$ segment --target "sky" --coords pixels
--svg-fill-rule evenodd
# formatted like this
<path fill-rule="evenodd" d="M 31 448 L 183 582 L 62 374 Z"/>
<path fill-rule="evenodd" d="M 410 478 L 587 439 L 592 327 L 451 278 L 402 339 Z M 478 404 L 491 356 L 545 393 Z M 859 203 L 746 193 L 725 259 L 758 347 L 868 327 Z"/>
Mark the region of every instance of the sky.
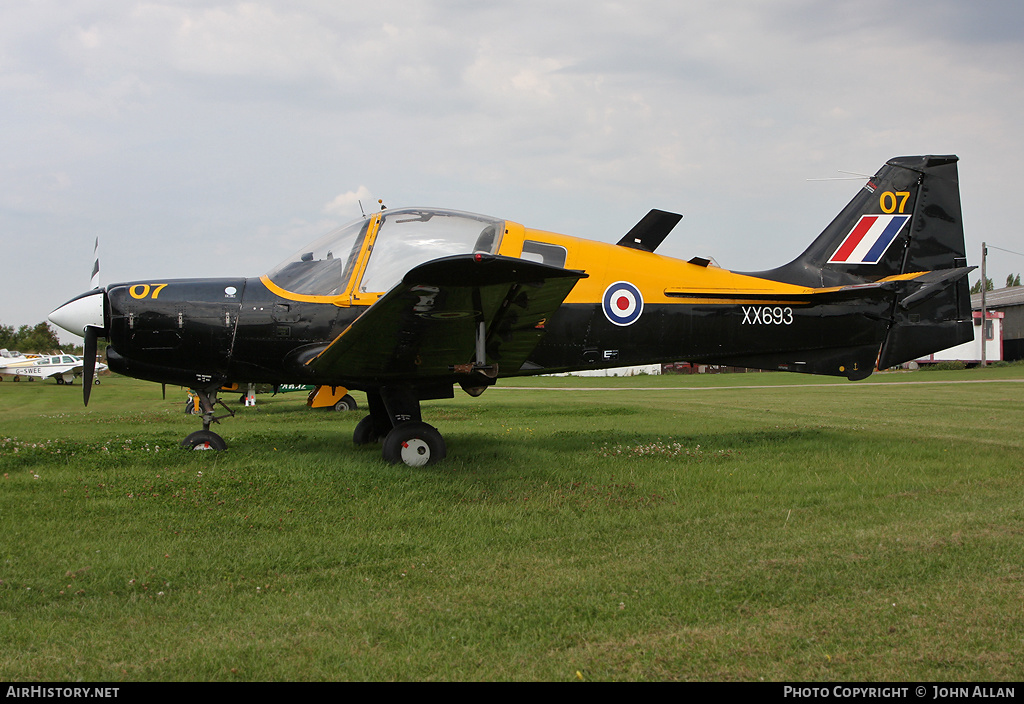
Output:
<path fill-rule="evenodd" d="M 35 325 L 60 304 L 89 288 L 95 240 L 99 240 L 101 285 L 140 279 L 260 275 L 317 237 L 375 207 L 437 206 L 501 217 L 538 229 L 615 242 L 652 207 L 685 215 L 658 252 L 684 258 L 703 255 L 734 271 L 763 270 L 794 259 L 860 189 L 864 180 L 838 180 L 850 173 L 871 175 L 893 155 L 958 154 L 969 264 L 979 265 L 983 240 L 991 245 L 987 270 L 999 288 L 1024 262 L 1024 234 L 1013 212 L 1024 173 L 1024 4 L 1016 0 L 873 0 L 564 1 L 378 0 L 371 2 L 296 0 L 262 2 L 83 0 L 21 0 L 0 4 L 0 325 Z"/>

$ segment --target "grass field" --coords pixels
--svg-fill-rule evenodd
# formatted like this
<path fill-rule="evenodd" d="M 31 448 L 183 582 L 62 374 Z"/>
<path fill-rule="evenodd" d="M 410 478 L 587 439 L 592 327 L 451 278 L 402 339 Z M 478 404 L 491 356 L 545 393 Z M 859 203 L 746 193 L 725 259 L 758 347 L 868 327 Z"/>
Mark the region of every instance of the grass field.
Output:
<path fill-rule="evenodd" d="M 105 377 L 84 410 L 79 386 L 0 382 L 0 679 L 5 681 L 474 680 L 1019 681 L 1024 643 L 1024 367 L 882 375 L 857 383 L 787 374 L 515 380 L 481 397 L 424 403 L 424 419 L 438 427 L 448 440 L 448 460 L 425 469 L 386 466 L 376 446 L 355 448 L 350 435 L 362 414 L 306 410 L 303 395 L 259 396 L 257 408 L 243 408 L 217 428 L 230 444 L 226 453 L 180 451 L 176 444 L 200 422 L 183 414 L 184 393 L 124 378 Z"/>

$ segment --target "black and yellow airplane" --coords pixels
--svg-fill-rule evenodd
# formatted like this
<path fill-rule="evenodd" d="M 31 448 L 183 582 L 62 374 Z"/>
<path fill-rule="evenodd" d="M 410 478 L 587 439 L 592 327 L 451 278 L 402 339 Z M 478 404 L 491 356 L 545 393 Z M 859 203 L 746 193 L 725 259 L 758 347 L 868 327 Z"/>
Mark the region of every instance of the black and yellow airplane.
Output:
<path fill-rule="evenodd" d="M 443 209 L 385 209 L 332 232 L 260 278 L 141 280 L 108 286 L 73 299 L 50 314 L 54 324 L 85 337 L 85 359 L 94 359 L 97 337 L 106 337 L 109 368 L 124 375 L 191 388 L 202 400 L 203 428 L 182 441 L 185 447 L 224 449 L 224 440 L 211 431 L 217 392 L 225 382 L 322 385 L 366 391 L 370 413 L 354 429 L 355 444 L 382 441 L 385 460 L 417 466 L 436 462 L 447 454 L 441 434 L 421 419 L 420 401 L 453 397 L 456 384 L 475 397 L 502 378 L 596 368 L 683 361 L 863 378 L 871 373 L 969 340 L 973 338 L 956 156 L 912 156 L 890 159 L 800 256 L 782 267 L 755 273 L 733 273 L 699 257 L 686 261 L 654 253 L 681 216 L 654 209 L 615 245 L 529 229 L 511 221 Z M 83 387 L 87 404 L 93 371 L 87 365 Z"/>

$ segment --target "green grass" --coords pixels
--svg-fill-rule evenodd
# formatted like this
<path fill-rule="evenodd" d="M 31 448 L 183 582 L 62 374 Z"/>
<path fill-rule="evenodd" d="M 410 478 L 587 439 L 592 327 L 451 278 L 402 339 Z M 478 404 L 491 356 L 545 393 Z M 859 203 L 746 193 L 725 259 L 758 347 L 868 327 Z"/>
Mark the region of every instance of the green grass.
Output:
<path fill-rule="evenodd" d="M 861 383 L 785 374 L 513 380 L 481 397 L 424 403 L 424 415 L 448 440 L 448 460 L 423 470 L 387 466 L 375 447 L 353 447 L 350 435 L 362 415 L 306 410 L 303 394 L 259 397 L 256 409 L 227 398 L 238 414 L 216 428 L 230 443 L 225 453 L 179 451 L 176 443 L 200 424 L 183 413 L 184 393 L 124 378 L 106 377 L 83 409 L 80 388 L 41 383 L 0 383 L 0 679 L 7 681 L 268 680 L 546 680 L 1015 681 L 1022 678 L 1024 557 L 1023 367 L 876 375 Z"/>

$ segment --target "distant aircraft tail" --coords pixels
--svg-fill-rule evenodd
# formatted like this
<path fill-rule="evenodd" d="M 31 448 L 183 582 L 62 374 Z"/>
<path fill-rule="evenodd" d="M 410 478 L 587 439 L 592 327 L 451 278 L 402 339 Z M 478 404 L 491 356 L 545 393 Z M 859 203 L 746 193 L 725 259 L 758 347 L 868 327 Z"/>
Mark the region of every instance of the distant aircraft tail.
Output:
<path fill-rule="evenodd" d="M 880 349 L 877 365 L 881 370 L 973 339 L 969 290 L 966 275 L 972 269 L 967 266 L 958 182 L 957 156 L 899 156 L 887 162 L 799 258 L 781 267 L 753 275 L 777 281 L 818 288 L 870 284 L 886 279 L 893 282 L 893 298 L 886 336 Z M 924 276 L 900 277 L 921 272 L 933 272 Z"/>

